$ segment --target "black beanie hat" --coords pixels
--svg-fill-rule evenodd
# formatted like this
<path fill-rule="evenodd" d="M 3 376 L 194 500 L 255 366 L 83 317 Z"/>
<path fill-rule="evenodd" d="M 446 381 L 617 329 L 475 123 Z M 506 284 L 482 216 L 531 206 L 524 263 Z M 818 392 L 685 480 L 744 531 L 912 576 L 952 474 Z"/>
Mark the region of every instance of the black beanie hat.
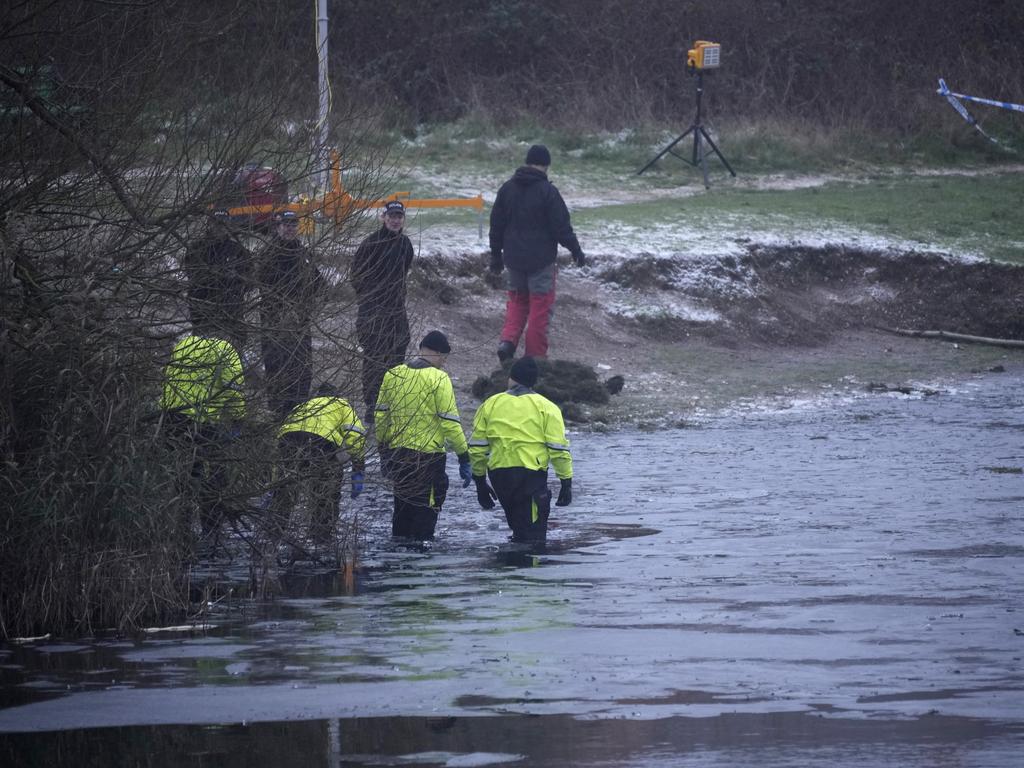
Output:
<path fill-rule="evenodd" d="M 447 354 L 451 352 L 451 348 L 447 338 L 440 330 L 432 330 L 424 336 L 419 346 L 440 353 Z"/>
<path fill-rule="evenodd" d="M 551 156 L 549 151 L 545 145 L 532 145 L 527 153 L 525 163 L 528 165 L 551 166 Z"/>
<path fill-rule="evenodd" d="M 509 375 L 511 379 L 524 386 L 532 388 L 536 383 L 539 374 L 538 365 L 533 357 L 526 356 L 520 359 L 513 364 L 510 370 Z"/>

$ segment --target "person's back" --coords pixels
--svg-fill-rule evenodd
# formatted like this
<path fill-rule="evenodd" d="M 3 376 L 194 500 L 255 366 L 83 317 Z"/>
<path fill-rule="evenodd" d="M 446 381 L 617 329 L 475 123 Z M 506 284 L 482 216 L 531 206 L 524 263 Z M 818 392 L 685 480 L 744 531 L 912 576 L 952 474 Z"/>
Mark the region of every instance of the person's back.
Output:
<path fill-rule="evenodd" d="M 318 436 L 340 448 L 346 448 L 350 455 L 362 455 L 365 443 L 365 430 L 350 404 L 343 398 L 333 395 L 318 395 L 296 406 L 289 414 L 278 433 L 279 437 L 295 432 L 302 432 Z"/>
<path fill-rule="evenodd" d="M 392 448 L 406 448 L 425 453 L 444 453 L 446 440 L 456 444 L 461 431 L 460 421 L 449 376 L 442 370 L 415 360 L 410 363 L 403 363 L 389 370 L 385 376 L 376 407 L 376 429 L 379 442 Z M 459 452 L 465 450 L 463 439 Z"/>
<path fill-rule="evenodd" d="M 453 450 L 459 457 L 459 473 L 465 488 L 471 481 L 470 460 L 465 436 L 462 429 L 451 380 L 443 369 L 451 348 L 445 335 L 439 331 L 431 331 L 420 341 L 418 356 L 409 363 L 395 366 L 385 375 L 375 407 L 376 425 L 383 475 L 394 482 L 394 510 L 392 520 L 392 536 L 423 540 L 433 538 L 437 519 L 446 497 L 449 483 L 445 470 L 447 448 Z"/>
<path fill-rule="evenodd" d="M 567 209 L 560 195 L 544 171 L 532 166 L 521 166 L 499 190 L 492 213 L 492 229 L 490 237 L 495 240 L 500 239 L 502 256 L 505 267 L 528 272 L 532 272 L 555 261 L 560 234 L 567 241 L 572 233 Z"/>
<path fill-rule="evenodd" d="M 226 340 L 193 334 L 182 339 L 175 345 L 164 373 L 163 391 L 158 404 L 164 414 L 164 426 L 169 445 L 181 456 L 187 457 L 191 482 L 185 482 L 181 494 L 193 497 L 198 509 L 204 547 L 208 546 L 211 553 L 215 552 L 222 519 L 231 513 L 230 494 L 226 494 L 229 462 L 225 452 L 230 441 L 236 437 L 237 424 L 245 415 L 242 366 L 237 350 Z M 191 510 L 187 507 L 182 522 L 184 531 L 191 542 Z"/>
<path fill-rule="evenodd" d="M 559 192 L 548 180 L 547 173 L 551 160 L 549 151 L 542 145 L 533 145 L 528 152 L 525 164 L 499 189 L 490 216 L 489 244 L 491 253 L 490 270 L 496 274 L 508 268 L 506 316 L 498 349 L 499 360 L 503 362 L 513 357 L 521 336 L 526 331 L 525 356 L 543 358 L 547 356 L 548 344 L 547 331 L 554 305 L 557 270 L 557 248 L 560 243 L 570 251 L 577 266 L 585 265 L 585 257 L 570 223 L 569 212 Z"/>
<path fill-rule="evenodd" d="M 312 398 L 294 407 L 285 419 L 278 432 L 282 479 L 269 504 L 271 543 L 277 544 L 288 527 L 291 510 L 301 487 L 307 487 L 310 505 L 310 538 L 319 544 L 331 544 L 337 532 L 338 512 L 345 467 L 351 466 L 352 498 L 357 498 L 363 490 L 365 463 L 365 429 L 349 404 L 330 383 L 323 383 Z"/>
<path fill-rule="evenodd" d="M 229 422 L 243 417 L 245 409 L 244 396 L 242 392 L 243 376 L 240 358 L 233 346 L 225 340 L 190 334 L 175 345 L 165 372 L 163 391 L 160 401 L 161 409 L 171 414 L 188 419 L 198 424 Z"/>
<path fill-rule="evenodd" d="M 516 361 L 510 369 L 508 390 L 488 398 L 477 411 L 469 444 L 473 478 L 477 486 L 478 503 L 485 509 L 493 508 L 495 496 L 500 502 L 515 541 L 543 542 L 546 538 L 551 495 L 547 487 L 548 466 L 553 466 L 561 485 L 557 506 L 571 504 L 573 467 L 562 415 L 555 404 L 532 389 L 538 377 L 538 367 L 534 359 L 528 356 Z"/>

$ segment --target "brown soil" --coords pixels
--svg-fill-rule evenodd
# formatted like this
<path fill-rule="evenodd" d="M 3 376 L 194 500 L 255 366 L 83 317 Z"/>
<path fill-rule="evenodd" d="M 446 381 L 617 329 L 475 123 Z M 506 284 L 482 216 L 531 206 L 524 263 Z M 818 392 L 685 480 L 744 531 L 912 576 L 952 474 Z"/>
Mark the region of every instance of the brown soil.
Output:
<path fill-rule="evenodd" d="M 551 357 L 579 361 L 595 366 L 601 376 L 624 375 L 626 388 L 606 406 L 586 407 L 580 418 L 592 424 L 656 426 L 684 422 L 719 409 L 767 399 L 781 405 L 806 396 L 889 387 L 922 391 L 971 374 L 1024 364 L 1024 351 L 991 346 L 909 338 L 886 332 L 882 328 L 938 330 L 989 337 L 1024 339 L 1024 269 L 1006 264 L 957 262 L 938 254 L 869 252 L 849 249 L 773 248 L 752 246 L 743 258 L 724 257 L 716 263 L 691 266 L 685 260 L 594 258 L 583 272 L 565 264 L 559 276 L 559 294 L 551 330 Z M 496 369 L 495 350 L 503 317 L 504 292 L 486 273 L 486 259 L 479 254 L 422 259 L 412 281 L 410 303 L 414 339 L 431 327 L 443 328 L 455 346 L 449 364 L 464 412 L 472 413 L 478 403 L 470 391 L 473 380 Z M 662 314 L 636 320 L 609 313 L 609 293 L 624 291 L 642 299 L 682 299 L 718 313 L 717 321 L 699 322 Z M 714 280 L 701 280 L 696 270 L 714 273 Z"/>

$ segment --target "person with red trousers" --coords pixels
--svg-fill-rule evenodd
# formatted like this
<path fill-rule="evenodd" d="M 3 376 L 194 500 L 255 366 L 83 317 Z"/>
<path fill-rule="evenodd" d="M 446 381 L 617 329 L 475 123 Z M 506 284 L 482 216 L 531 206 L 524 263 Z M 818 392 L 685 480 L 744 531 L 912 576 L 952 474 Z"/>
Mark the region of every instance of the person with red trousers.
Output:
<path fill-rule="evenodd" d="M 552 160 L 549 150 L 544 145 L 532 145 L 527 153 L 525 162 L 498 191 L 490 216 L 490 270 L 496 274 L 507 268 L 507 300 L 505 320 L 497 353 L 501 363 L 513 358 L 525 329 L 525 356 L 546 358 L 548 350 L 548 327 L 554 306 L 557 269 L 556 257 L 558 244 L 569 250 L 577 266 L 584 266 L 586 258 L 571 225 L 569 212 L 560 193 L 546 176 Z"/>

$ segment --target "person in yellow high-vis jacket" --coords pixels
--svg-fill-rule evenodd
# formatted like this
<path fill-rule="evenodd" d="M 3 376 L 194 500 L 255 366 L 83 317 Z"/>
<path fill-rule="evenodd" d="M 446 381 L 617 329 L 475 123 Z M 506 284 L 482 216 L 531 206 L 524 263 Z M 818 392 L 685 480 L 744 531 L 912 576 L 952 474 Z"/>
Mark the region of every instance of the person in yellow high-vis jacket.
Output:
<path fill-rule="evenodd" d="M 315 396 L 293 408 L 278 432 L 282 470 L 281 484 L 271 503 L 271 528 L 277 539 L 286 528 L 299 483 L 308 482 L 310 505 L 310 538 L 317 544 L 329 544 L 335 538 L 345 467 L 351 466 L 351 499 L 357 498 L 363 492 L 365 465 L 365 430 L 354 410 L 333 385 L 324 382 L 318 389 Z"/>
<path fill-rule="evenodd" d="M 199 514 L 204 543 L 214 550 L 221 523 L 227 512 L 227 444 L 237 436 L 237 424 L 245 415 L 242 365 L 238 352 L 227 340 L 194 334 L 180 340 L 174 347 L 164 372 L 163 391 L 159 403 L 168 437 L 175 449 L 188 453 L 191 460 L 191 488 Z M 191 529 L 191 519 L 182 521 L 186 529 Z"/>
<path fill-rule="evenodd" d="M 495 498 L 500 502 L 512 533 L 512 540 L 518 542 L 542 542 L 546 540 L 551 494 L 547 487 L 548 466 L 552 464 L 561 486 L 555 506 L 566 506 L 571 503 L 573 466 L 563 418 L 556 404 L 532 390 L 538 377 L 538 367 L 533 357 L 523 357 L 511 366 L 508 391 L 489 397 L 477 411 L 469 444 L 473 476 L 480 505 L 487 510 L 493 508 Z"/>
<path fill-rule="evenodd" d="M 184 426 L 191 424 L 228 424 L 241 419 L 245 412 L 245 402 L 242 390 L 243 375 L 240 357 L 236 349 L 227 341 L 209 336 L 193 334 L 180 340 L 173 349 L 165 373 L 160 408 L 168 414 L 168 420 Z"/>
<path fill-rule="evenodd" d="M 392 367 L 384 376 L 375 407 L 376 429 L 384 475 L 394 482 L 393 536 L 425 540 L 433 539 L 438 516 L 447 494 L 448 480 L 445 470 L 447 448 L 453 450 L 459 458 L 459 474 L 465 488 L 472 480 L 468 448 L 461 424 L 451 380 L 443 368 L 451 349 L 445 334 L 435 330 L 427 334 L 420 343 L 418 354 L 412 361 Z"/>

